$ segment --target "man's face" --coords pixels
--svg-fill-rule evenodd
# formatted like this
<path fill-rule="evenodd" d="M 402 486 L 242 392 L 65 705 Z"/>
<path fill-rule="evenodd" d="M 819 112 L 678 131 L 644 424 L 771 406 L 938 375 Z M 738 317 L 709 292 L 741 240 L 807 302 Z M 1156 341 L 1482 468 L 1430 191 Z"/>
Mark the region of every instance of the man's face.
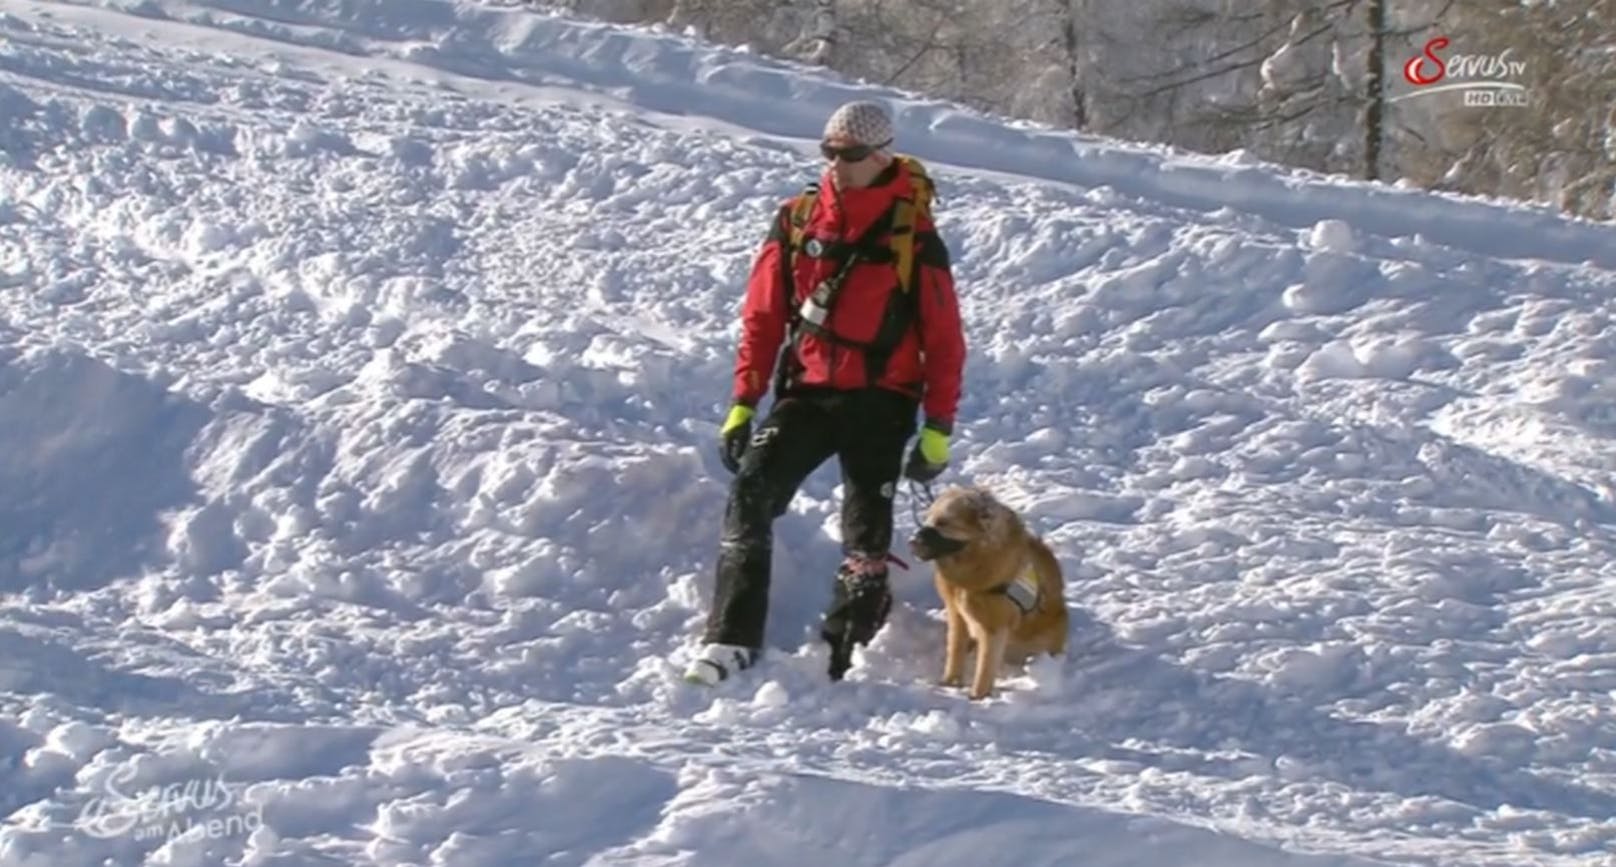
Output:
<path fill-rule="evenodd" d="M 821 151 L 829 163 L 833 182 L 838 189 L 859 188 L 869 186 L 885 167 L 888 161 L 877 149 L 861 145 L 850 139 L 834 135 L 821 143 Z"/>

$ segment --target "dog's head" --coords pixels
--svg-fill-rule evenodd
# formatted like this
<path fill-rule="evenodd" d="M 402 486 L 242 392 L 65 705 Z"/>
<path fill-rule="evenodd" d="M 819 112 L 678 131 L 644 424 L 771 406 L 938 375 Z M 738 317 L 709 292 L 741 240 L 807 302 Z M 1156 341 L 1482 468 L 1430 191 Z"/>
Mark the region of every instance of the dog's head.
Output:
<path fill-rule="evenodd" d="M 999 539 L 1005 533 L 1008 510 L 985 489 L 952 487 L 942 492 L 927 510 L 923 524 L 909 541 L 910 552 L 923 562 L 960 553 L 980 542 Z"/>

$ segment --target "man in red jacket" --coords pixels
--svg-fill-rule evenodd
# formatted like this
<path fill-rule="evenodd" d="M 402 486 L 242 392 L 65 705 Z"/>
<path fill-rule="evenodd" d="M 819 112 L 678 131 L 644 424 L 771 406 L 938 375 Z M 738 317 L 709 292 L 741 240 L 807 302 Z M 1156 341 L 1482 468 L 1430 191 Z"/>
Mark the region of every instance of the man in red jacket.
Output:
<path fill-rule="evenodd" d="M 826 123 L 821 147 L 827 166 L 804 222 L 789 201 L 780 211 L 754 263 L 747 286 L 730 411 L 722 427 L 722 463 L 735 475 L 726 511 L 705 645 L 686 674 L 689 680 L 711 684 L 753 664 L 762 648 L 767 611 L 773 524 L 806 478 L 831 455 L 839 458 L 844 490 L 841 518 L 844 555 L 821 636 L 831 645 L 830 677 L 839 680 L 849 666 L 854 645 L 867 643 L 884 623 L 891 601 L 886 574 L 896 485 L 900 475 L 928 483 L 945 469 L 959 396 L 965 348 L 947 249 L 925 212 L 914 213 L 913 273 L 905 292 L 892 240 L 898 201 L 913 201 L 922 182 L 903 160 L 893 157 L 893 122 L 877 102 L 853 102 L 840 107 Z M 754 434 L 751 420 L 775 375 L 775 401 Z M 923 409 L 924 426 L 906 465 L 903 448 L 916 430 L 916 409 Z"/>

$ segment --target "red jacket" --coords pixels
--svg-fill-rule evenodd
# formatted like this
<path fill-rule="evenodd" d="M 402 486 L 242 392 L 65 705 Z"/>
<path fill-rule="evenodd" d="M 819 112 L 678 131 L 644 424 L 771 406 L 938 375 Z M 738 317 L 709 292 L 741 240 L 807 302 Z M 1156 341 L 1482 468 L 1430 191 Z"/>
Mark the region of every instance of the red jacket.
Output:
<path fill-rule="evenodd" d="M 960 393 L 965 347 L 947 249 L 929 219 L 917 213 L 915 257 L 920 264 L 916 284 L 915 315 L 875 385 L 920 398 L 927 423 L 951 432 Z M 778 213 L 775 225 L 752 266 L 742 316 L 742 332 L 735 369 L 734 400 L 754 406 L 769 389 L 771 374 L 794 313 L 817 285 L 836 270 L 835 260 L 810 256 L 799 250 L 793 257 L 789 288 L 782 261 L 790 244 L 790 203 Z M 827 172 L 805 227 L 804 240 L 858 242 L 868 228 L 887 212 L 896 198 L 912 194 L 910 173 L 901 162 L 897 161 L 868 188 L 836 190 Z M 835 335 L 854 342 L 868 342 L 875 336 L 891 296 L 901 292 L 893 263 L 859 261 L 852 267 L 824 325 Z M 800 337 L 799 350 L 787 359 L 788 386 L 826 386 L 837 389 L 856 389 L 868 386 L 864 353 L 857 348 L 827 340 L 809 331 Z M 888 244 L 886 236 L 873 240 L 876 247 Z"/>

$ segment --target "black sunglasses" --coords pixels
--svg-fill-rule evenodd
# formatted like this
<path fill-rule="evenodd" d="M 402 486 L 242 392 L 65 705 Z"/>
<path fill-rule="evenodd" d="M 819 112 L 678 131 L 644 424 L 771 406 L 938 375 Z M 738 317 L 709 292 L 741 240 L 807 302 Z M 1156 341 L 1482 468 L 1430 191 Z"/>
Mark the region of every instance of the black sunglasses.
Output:
<path fill-rule="evenodd" d="M 890 144 L 890 140 L 878 145 L 869 145 L 861 144 L 838 148 L 828 143 L 821 143 L 820 148 L 821 153 L 826 160 L 834 162 L 839 158 L 843 161 L 849 163 L 858 162 L 868 158 L 874 153 Z"/>

